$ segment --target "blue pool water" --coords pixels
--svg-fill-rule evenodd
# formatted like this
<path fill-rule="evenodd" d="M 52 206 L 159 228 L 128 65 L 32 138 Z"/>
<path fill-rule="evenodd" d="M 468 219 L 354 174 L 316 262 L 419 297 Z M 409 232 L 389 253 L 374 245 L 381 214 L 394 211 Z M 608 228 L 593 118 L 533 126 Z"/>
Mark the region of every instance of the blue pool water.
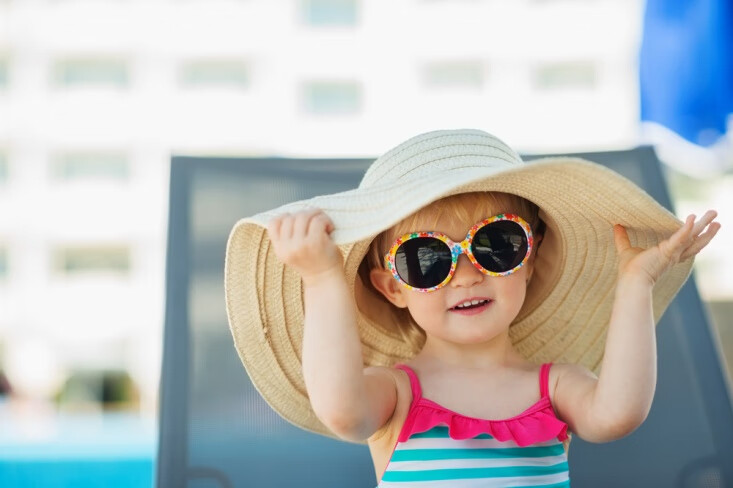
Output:
<path fill-rule="evenodd" d="M 37 421 L 35 425 L 27 420 L 21 421 L 4 415 L 0 416 L 0 488 L 77 488 L 100 487 L 151 488 L 154 484 L 154 462 L 157 449 L 157 428 L 153 420 L 145 420 L 131 414 L 97 414 L 91 415 L 56 416 Z"/>

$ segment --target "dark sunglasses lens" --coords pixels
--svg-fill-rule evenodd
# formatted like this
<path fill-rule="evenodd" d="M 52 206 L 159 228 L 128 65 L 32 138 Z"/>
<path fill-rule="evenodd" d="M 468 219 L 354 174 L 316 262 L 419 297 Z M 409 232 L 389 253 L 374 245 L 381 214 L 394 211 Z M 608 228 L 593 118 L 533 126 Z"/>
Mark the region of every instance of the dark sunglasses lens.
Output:
<path fill-rule="evenodd" d="M 396 252 L 395 265 L 397 272 L 402 280 L 409 285 L 416 288 L 431 288 L 438 285 L 449 275 L 452 262 L 451 249 L 442 241 L 432 237 L 417 237 L 402 243 Z"/>
<path fill-rule="evenodd" d="M 527 237 L 521 225 L 512 221 L 502 220 L 490 223 L 479 229 L 474 236 L 471 249 L 478 263 L 486 269 L 493 272 L 503 272 L 511 270 L 520 264 L 526 256 L 528 248 Z"/>

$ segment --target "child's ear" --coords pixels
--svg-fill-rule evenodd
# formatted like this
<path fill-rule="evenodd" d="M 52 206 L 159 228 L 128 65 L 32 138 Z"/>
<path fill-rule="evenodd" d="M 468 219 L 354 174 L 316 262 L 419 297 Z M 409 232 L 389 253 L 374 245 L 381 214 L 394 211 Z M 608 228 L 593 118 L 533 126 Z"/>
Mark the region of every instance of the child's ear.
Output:
<path fill-rule="evenodd" d="M 542 242 L 543 236 L 542 234 L 536 234 L 535 239 L 534 248 L 526 264 L 527 270 L 527 275 L 526 279 L 527 283 L 529 283 L 533 274 L 538 251 L 540 243 Z"/>
<path fill-rule="evenodd" d="M 404 294 L 404 289 L 394 277 L 391 272 L 385 269 L 377 268 L 370 269 L 370 280 L 375 289 L 377 289 L 386 299 L 399 308 L 404 308 L 407 306 Z"/>

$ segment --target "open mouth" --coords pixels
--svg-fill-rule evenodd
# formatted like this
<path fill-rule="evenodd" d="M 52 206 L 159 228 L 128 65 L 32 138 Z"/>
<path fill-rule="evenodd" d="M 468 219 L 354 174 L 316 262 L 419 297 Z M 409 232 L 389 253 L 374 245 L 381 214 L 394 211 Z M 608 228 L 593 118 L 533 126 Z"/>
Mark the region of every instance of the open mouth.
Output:
<path fill-rule="evenodd" d="M 475 310 L 480 308 L 484 308 L 492 302 L 492 300 L 478 300 L 477 303 L 473 303 L 462 305 L 457 306 L 450 309 L 452 311 L 462 311 Z"/>

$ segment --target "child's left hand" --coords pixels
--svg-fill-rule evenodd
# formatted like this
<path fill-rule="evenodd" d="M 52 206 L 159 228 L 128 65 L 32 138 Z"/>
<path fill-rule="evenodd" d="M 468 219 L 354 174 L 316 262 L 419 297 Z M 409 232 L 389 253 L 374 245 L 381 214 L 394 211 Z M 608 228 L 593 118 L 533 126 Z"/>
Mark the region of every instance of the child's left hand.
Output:
<path fill-rule="evenodd" d="M 661 242 L 656 246 L 646 249 L 631 246 L 627 233 L 624 227 L 618 224 L 613 227 L 615 244 L 619 257 L 619 277 L 626 276 L 632 276 L 647 280 L 652 286 L 664 272 L 672 266 L 697 254 L 710 242 L 720 228 L 720 223 L 712 221 L 718 214 L 713 210 L 708 210 L 697 222 L 694 215 L 689 215 L 683 226 L 667 239 Z"/>

